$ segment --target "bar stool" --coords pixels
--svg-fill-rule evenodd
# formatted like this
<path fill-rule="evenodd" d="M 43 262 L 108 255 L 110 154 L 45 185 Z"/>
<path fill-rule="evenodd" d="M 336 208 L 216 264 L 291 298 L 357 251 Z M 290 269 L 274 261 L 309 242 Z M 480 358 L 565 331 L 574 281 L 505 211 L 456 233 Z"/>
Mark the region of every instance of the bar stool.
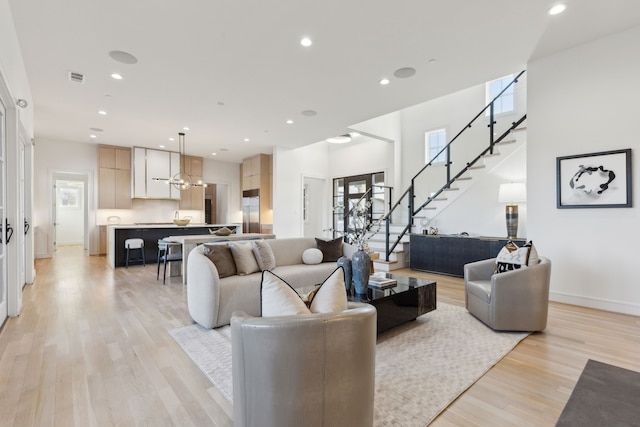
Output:
<path fill-rule="evenodd" d="M 130 261 L 141 261 L 144 267 L 146 264 L 144 253 L 144 240 L 140 238 L 131 238 L 125 240 L 126 256 L 126 268 L 128 268 Z M 130 258 L 130 250 L 140 250 L 140 258 Z"/>
<path fill-rule="evenodd" d="M 158 242 L 157 270 L 157 281 L 159 278 L 159 272 L 161 262 L 163 265 L 163 284 L 166 284 L 166 275 L 167 263 L 183 260 L 182 256 L 182 252 L 171 252 L 171 248 L 175 247 L 179 247 L 182 245 L 179 243 L 167 241 L 166 239 L 159 239 Z"/>

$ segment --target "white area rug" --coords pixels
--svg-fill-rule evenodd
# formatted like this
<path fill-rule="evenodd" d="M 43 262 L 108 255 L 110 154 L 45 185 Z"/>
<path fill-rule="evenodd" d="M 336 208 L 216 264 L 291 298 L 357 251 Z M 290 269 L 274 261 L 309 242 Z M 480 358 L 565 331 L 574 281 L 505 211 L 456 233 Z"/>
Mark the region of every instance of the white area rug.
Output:
<path fill-rule="evenodd" d="M 427 425 L 443 410 L 518 344 L 529 333 L 501 333 L 493 331 L 474 318 L 463 308 L 438 302 L 438 309 L 415 320 L 379 335 L 376 353 L 375 426 L 401 426 L 406 427 Z M 168 331 L 172 336 L 221 393 L 232 403 L 232 385 L 230 327 L 207 330 L 196 324 Z"/>

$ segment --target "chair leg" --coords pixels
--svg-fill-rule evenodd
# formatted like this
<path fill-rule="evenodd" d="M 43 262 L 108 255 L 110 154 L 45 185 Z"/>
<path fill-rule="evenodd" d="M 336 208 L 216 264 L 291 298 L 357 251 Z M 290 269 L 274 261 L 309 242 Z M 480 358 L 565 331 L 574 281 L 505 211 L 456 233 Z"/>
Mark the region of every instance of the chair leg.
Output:
<path fill-rule="evenodd" d="M 140 248 L 142 260 L 143 266 L 146 267 L 146 259 L 144 251 L 144 246 L 141 248 Z"/>
<path fill-rule="evenodd" d="M 167 254 L 165 254 L 164 264 L 163 275 L 163 285 L 166 285 L 166 277 L 167 259 Z"/>
<path fill-rule="evenodd" d="M 128 268 L 129 264 L 129 254 L 130 250 L 127 246 L 126 251 L 126 268 Z"/>

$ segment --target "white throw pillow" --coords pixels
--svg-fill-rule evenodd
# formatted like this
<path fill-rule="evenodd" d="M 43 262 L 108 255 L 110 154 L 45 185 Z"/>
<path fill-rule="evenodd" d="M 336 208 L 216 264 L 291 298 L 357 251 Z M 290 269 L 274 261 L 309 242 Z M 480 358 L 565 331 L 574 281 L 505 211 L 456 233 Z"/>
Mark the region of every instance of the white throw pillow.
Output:
<path fill-rule="evenodd" d="M 322 251 L 316 248 L 310 248 L 303 251 L 302 259 L 304 264 L 313 265 L 321 263 L 323 259 L 323 255 Z"/>
<path fill-rule="evenodd" d="M 311 313 L 304 302 L 295 290 L 285 281 L 276 275 L 269 271 L 265 270 L 262 274 L 261 293 L 261 307 L 262 317 L 268 317 L 309 314 Z"/>
<path fill-rule="evenodd" d="M 340 266 L 323 282 L 312 298 L 310 306 L 311 313 L 327 313 L 343 311 L 347 309 L 347 297 L 344 276 L 344 268 Z"/>
<path fill-rule="evenodd" d="M 245 275 L 260 271 L 259 267 L 253 252 L 253 246 L 249 243 L 230 242 L 229 245 L 236 265 L 237 275 Z"/>

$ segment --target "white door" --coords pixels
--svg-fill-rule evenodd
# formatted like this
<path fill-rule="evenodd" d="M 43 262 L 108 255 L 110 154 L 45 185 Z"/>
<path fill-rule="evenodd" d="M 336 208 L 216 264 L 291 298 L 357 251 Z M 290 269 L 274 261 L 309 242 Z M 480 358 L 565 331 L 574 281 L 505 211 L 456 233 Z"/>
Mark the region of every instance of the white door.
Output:
<path fill-rule="evenodd" d="M 0 236 L 1 240 L 0 247 L 0 325 L 4 322 L 8 315 L 7 296 L 7 284 L 8 280 L 7 275 L 6 248 L 6 242 L 8 234 L 6 227 L 6 134 L 6 120 L 5 115 L 6 111 L 0 99 L 0 229 L 2 232 Z"/>
<path fill-rule="evenodd" d="M 303 215 L 303 237 L 322 237 L 326 234 L 323 230 L 323 225 L 325 221 L 327 210 L 327 203 L 325 189 L 326 180 L 317 178 L 304 177 L 303 182 L 303 205 L 302 209 Z"/>

